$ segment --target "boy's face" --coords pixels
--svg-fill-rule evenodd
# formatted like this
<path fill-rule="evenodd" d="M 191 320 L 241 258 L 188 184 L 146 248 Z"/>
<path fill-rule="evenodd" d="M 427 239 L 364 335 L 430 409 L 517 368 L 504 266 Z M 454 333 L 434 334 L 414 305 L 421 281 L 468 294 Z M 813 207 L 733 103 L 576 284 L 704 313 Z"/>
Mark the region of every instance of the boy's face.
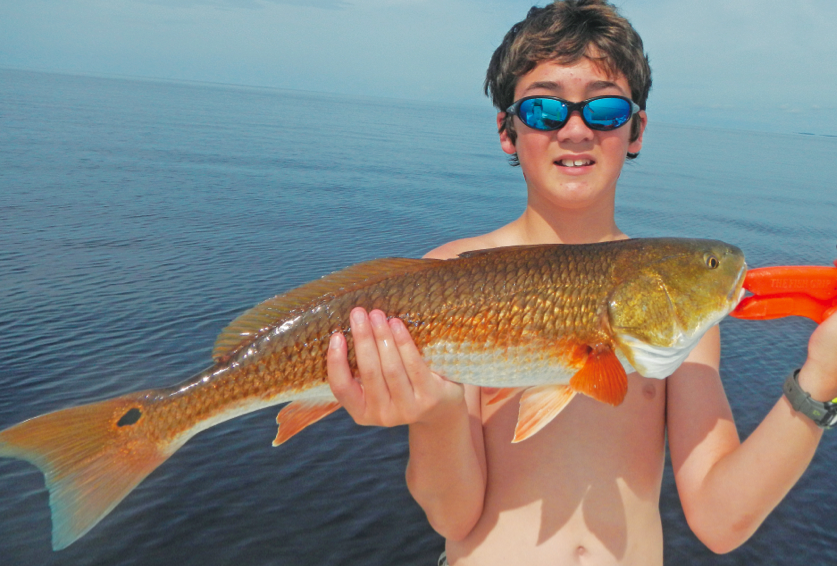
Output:
<path fill-rule="evenodd" d="M 593 206 L 613 197 L 617 181 L 628 152 L 636 153 L 641 149 L 643 132 L 647 121 L 645 111 L 639 113 L 641 123 L 640 134 L 637 140 L 630 142 L 631 122 L 609 132 L 592 130 L 584 123 L 577 111 L 560 130 L 544 131 L 529 128 L 515 116 L 514 122 L 517 139 L 513 144 L 505 130 L 500 136 L 502 149 L 509 154 L 517 153 L 528 188 L 530 201 L 545 199 L 555 207 L 578 209 Z M 519 79 L 515 89 L 515 101 L 526 96 L 549 95 L 576 102 L 603 95 L 620 95 L 630 98 L 631 94 L 627 80 L 621 75 L 614 78 L 585 58 L 572 65 L 563 65 L 553 61 L 541 62 L 531 71 Z M 497 117 L 499 125 L 506 114 L 501 112 Z"/>

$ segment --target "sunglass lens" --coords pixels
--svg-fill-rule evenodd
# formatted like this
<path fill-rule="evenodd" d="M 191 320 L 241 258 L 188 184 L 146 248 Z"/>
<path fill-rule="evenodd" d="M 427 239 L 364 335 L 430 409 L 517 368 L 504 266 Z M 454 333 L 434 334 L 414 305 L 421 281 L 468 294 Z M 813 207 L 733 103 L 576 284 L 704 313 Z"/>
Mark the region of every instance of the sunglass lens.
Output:
<path fill-rule="evenodd" d="M 520 105 L 518 116 L 526 125 L 532 128 L 542 130 L 554 130 L 559 128 L 563 125 L 567 118 L 567 108 L 562 102 L 555 100 L 543 98 L 534 98 L 523 101 Z"/>
<path fill-rule="evenodd" d="M 627 122 L 631 115 L 631 106 L 628 101 L 620 98 L 603 98 L 589 101 L 583 109 L 584 118 L 586 123 L 595 129 L 610 130 L 620 127 Z"/>

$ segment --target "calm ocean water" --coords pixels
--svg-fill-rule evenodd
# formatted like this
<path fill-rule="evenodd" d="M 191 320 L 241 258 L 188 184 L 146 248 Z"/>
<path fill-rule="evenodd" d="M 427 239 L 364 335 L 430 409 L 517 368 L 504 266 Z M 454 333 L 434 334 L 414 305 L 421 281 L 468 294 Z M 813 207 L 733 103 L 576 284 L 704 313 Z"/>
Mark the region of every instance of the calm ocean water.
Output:
<path fill-rule="evenodd" d="M 239 87 L 84 77 L 0 70 L 0 397 L 0 429 L 43 412 L 140 389 L 174 384 L 207 366 L 215 335 L 237 314 L 265 298 L 356 261 L 391 255 L 417 256 L 445 241 L 490 230 L 518 216 L 526 200 L 519 171 L 508 166 L 495 138 L 492 109 L 453 106 Z M 98 526 L 64 552 L 50 550 L 50 517 L 41 473 L 24 462 L 0 459 L 0 564 L 86 565 L 141 564 L 221 565 L 433 564 L 443 546 L 405 488 L 406 430 L 358 428 L 341 411 L 279 448 L 273 448 L 274 408 L 240 418 L 198 435 L 145 481 Z M 720 238 L 744 248 L 750 265 L 830 264 L 837 254 L 837 138 L 696 128 L 653 123 L 653 111 L 641 157 L 623 170 L 618 201 L 618 224 L 632 236 L 667 235 Z M 748 544 L 727 556 L 715 557 L 695 539 L 684 522 L 669 468 L 662 495 L 667 564 L 812 564 L 837 550 L 836 433 L 827 434 L 809 471 Z M 785 373 L 802 363 L 813 322 L 794 318 L 765 323 L 725 320 L 722 374 L 742 437 L 749 434 L 779 397 Z"/>

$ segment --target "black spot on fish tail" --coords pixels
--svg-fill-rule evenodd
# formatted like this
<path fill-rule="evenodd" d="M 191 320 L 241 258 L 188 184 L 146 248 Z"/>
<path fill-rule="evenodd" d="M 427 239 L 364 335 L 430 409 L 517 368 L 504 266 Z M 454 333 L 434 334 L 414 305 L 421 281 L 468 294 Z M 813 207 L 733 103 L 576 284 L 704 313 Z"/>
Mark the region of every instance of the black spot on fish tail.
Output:
<path fill-rule="evenodd" d="M 137 408 L 132 408 L 123 415 L 117 423 L 117 426 L 121 427 L 123 426 L 132 425 L 138 422 L 142 415 L 142 412 Z"/>

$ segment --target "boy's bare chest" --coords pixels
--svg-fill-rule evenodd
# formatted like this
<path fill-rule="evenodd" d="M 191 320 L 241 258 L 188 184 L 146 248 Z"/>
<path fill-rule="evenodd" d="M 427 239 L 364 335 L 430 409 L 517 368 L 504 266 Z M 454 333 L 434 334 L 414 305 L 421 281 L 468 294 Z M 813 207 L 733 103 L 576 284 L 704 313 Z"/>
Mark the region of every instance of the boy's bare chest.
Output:
<path fill-rule="evenodd" d="M 511 439 L 517 417 L 517 396 L 498 406 L 483 406 L 484 433 L 488 474 L 488 483 L 483 515 L 474 531 L 462 544 L 467 548 L 469 539 L 485 541 L 473 548 L 482 554 L 495 546 L 499 548 L 510 535 L 527 542 L 534 553 L 550 552 L 552 564 L 558 555 L 583 549 L 622 560 L 632 547 L 651 544 L 645 551 L 655 555 L 658 538 L 661 556 L 661 540 L 658 505 L 664 458 L 665 428 L 665 381 L 644 378 L 632 373 L 629 377 L 628 395 L 622 405 L 614 408 L 579 395 L 548 427 L 523 442 L 512 444 Z M 647 529 L 641 541 L 632 540 L 638 533 Z"/>

